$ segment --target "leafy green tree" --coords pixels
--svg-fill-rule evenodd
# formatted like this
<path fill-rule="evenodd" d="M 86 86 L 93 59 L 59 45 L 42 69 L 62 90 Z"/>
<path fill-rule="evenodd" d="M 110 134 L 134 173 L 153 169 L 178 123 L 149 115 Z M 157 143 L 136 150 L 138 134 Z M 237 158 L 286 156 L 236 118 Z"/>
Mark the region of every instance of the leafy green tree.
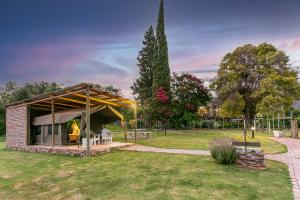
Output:
<path fill-rule="evenodd" d="M 285 73 L 281 75 L 277 72 L 273 72 L 263 80 L 261 82 L 261 87 L 254 93 L 255 97 L 259 99 L 259 103 L 257 105 L 257 112 L 265 114 L 270 114 L 270 115 L 283 112 L 287 110 L 291 109 L 292 105 L 295 100 L 299 99 L 300 95 L 300 86 L 297 79 L 297 72 L 291 69 L 285 72 Z"/>
<path fill-rule="evenodd" d="M 121 90 L 121 89 L 114 86 L 113 85 L 103 86 L 100 85 L 95 83 L 85 83 L 87 84 L 105 91 L 117 96 L 121 96 L 122 95 Z"/>
<path fill-rule="evenodd" d="M 270 44 L 263 43 L 257 46 L 249 44 L 236 48 L 232 53 L 228 53 L 222 60 L 216 79 L 211 83 L 211 87 L 216 93 L 222 103 L 221 107 L 228 112 L 226 113 L 235 115 L 240 113 L 247 119 L 253 119 L 257 112 L 257 108 L 261 109 L 262 102 L 268 95 L 264 89 L 266 85 L 267 78 L 273 80 L 275 76 L 269 76 L 274 73 L 278 76 L 285 77 L 295 77 L 295 74 L 288 64 L 289 60 L 287 55 Z M 278 93 L 284 94 L 284 87 L 280 86 L 280 81 L 271 81 Z M 285 83 L 291 87 L 299 84 L 292 81 L 293 82 Z M 286 98 L 290 98 L 291 93 L 288 93 Z"/>
<path fill-rule="evenodd" d="M 15 82 L 8 82 L 4 87 L 0 88 L 0 135 L 5 133 L 5 106 L 10 103 L 23 100 L 29 98 L 58 90 L 62 88 L 62 85 L 55 83 L 56 82 L 50 83 L 46 82 L 34 83 L 27 83 L 23 86 L 18 88 Z"/>
<path fill-rule="evenodd" d="M 3 135 L 5 132 L 5 106 L 11 101 L 12 95 L 15 91 L 17 87 L 15 82 L 11 82 L 10 80 L 5 86 L 0 88 L 0 135 Z"/>
<path fill-rule="evenodd" d="M 240 118 L 238 117 L 243 117 L 243 112 L 242 112 L 245 106 L 245 102 L 243 98 L 239 93 L 234 93 L 236 94 L 232 94 L 233 96 L 234 101 L 231 100 L 231 98 L 224 100 L 220 108 L 220 116 L 226 118 L 235 117 Z"/>
<path fill-rule="evenodd" d="M 163 0 L 161 0 L 160 5 L 158 18 L 156 32 L 156 43 L 155 60 L 153 72 L 153 83 L 152 85 L 153 95 L 156 96 L 157 89 L 161 88 L 161 87 L 168 93 L 169 93 L 170 87 L 170 71 L 168 57 L 168 48 L 167 41 L 165 33 L 164 16 L 164 7 Z"/>
<path fill-rule="evenodd" d="M 114 85 L 107 85 L 109 86 L 105 86 L 103 89 L 106 91 L 118 96 L 121 96 L 122 94 L 121 89 L 113 86 Z"/>
<path fill-rule="evenodd" d="M 200 79 L 193 75 L 192 74 L 184 73 L 180 75 L 174 73 L 172 78 L 171 85 L 172 97 L 176 104 L 180 104 L 180 107 L 181 105 L 183 109 L 188 109 L 192 111 L 198 111 L 199 106 L 203 106 L 207 104 L 207 103 L 211 98 L 211 97 L 209 89 L 204 86 L 204 82 Z"/>
<path fill-rule="evenodd" d="M 153 72 L 154 59 L 155 49 L 155 37 L 154 32 L 152 26 L 150 26 L 148 30 L 146 32 L 144 36 L 143 45 L 142 49 L 139 52 L 138 59 L 137 57 L 138 62 L 139 72 L 139 76 L 135 81 L 131 87 L 132 90 L 134 95 L 137 95 L 137 97 L 141 102 L 141 103 L 144 108 L 144 105 L 148 104 L 149 100 L 152 96 L 152 92 Z"/>
<path fill-rule="evenodd" d="M 209 90 L 204 85 L 203 81 L 195 76 L 190 74 L 186 73 L 178 75 L 174 72 L 171 82 L 172 104 L 173 111 L 174 113 L 172 118 L 173 123 L 179 123 L 183 121 L 189 126 L 193 126 L 199 117 L 198 111 L 200 106 L 205 106 L 210 99 L 211 99 L 211 95 Z"/>
<path fill-rule="evenodd" d="M 16 89 L 16 90 L 12 95 L 11 102 L 21 101 L 22 100 L 34 97 L 40 95 L 56 91 L 62 89 L 62 85 L 54 82 L 51 83 L 42 81 L 43 82 L 35 83 L 27 83 L 23 86 Z"/>
<path fill-rule="evenodd" d="M 151 117 L 154 119 L 162 120 L 164 125 L 173 114 L 170 104 L 171 100 L 170 91 L 170 71 L 168 57 L 168 52 L 167 41 L 165 33 L 164 18 L 164 9 L 163 0 L 161 0 L 160 5 L 157 24 L 156 31 L 156 43 L 154 63 L 153 73 L 152 92 L 152 97 L 150 107 Z"/>

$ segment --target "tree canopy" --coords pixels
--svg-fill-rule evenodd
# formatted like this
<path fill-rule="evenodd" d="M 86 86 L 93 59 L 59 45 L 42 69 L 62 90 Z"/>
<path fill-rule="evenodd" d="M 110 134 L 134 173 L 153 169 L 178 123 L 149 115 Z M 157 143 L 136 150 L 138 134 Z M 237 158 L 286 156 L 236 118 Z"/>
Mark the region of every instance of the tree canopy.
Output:
<path fill-rule="evenodd" d="M 180 75 L 174 73 L 172 79 L 171 84 L 171 88 L 173 99 L 177 106 L 181 107 L 181 110 L 188 110 L 193 112 L 197 111 L 199 106 L 205 106 L 210 99 L 211 99 L 211 96 L 209 91 L 204 85 L 203 81 L 192 74 L 184 73 Z"/>
<path fill-rule="evenodd" d="M 254 117 L 257 112 L 261 112 L 265 113 L 269 112 L 280 107 L 280 109 L 284 108 L 286 109 L 291 106 L 294 100 L 298 98 L 299 85 L 297 81 L 297 74 L 288 64 L 289 60 L 288 56 L 283 51 L 279 50 L 270 44 L 264 43 L 257 46 L 249 44 L 236 48 L 233 52 L 226 54 L 222 60 L 218 72 L 217 76 L 212 82 L 210 86 L 216 93 L 222 103 L 221 107 L 225 115 L 242 115 L 249 119 Z M 279 99 L 280 95 L 285 95 L 284 98 Z M 266 107 L 266 105 L 271 103 L 272 106 Z"/>
<path fill-rule="evenodd" d="M 132 90 L 134 95 L 137 95 L 137 98 L 141 101 L 142 105 L 143 105 L 147 104 L 152 97 L 152 92 L 153 74 L 154 58 L 156 46 L 155 41 L 156 43 L 154 32 L 152 27 L 151 25 L 144 35 L 143 46 L 139 53 L 137 60 L 138 60 L 139 76 L 135 81 L 131 87 Z"/>
<path fill-rule="evenodd" d="M 153 94 L 155 95 L 157 89 L 162 87 L 167 93 L 169 93 L 170 87 L 170 72 L 168 56 L 168 48 L 167 41 L 165 33 L 164 12 L 164 7 L 163 0 L 161 0 L 160 4 L 158 17 L 156 31 L 156 44 L 155 59 L 153 73 L 153 81 L 152 86 Z"/>
<path fill-rule="evenodd" d="M 51 92 L 56 91 L 64 87 L 60 84 L 54 82 L 50 83 L 49 82 L 31 83 L 26 83 L 24 86 L 18 87 L 16 83 L 9 81 L 4 87 L 0 87 L 0 135 L 5 133 L 5 106 L 10 103 L 23 100 L 29 98 Z"/>
<path fill-rule="evenodd" d="M 172 104 L 171 102 L 173 113 L 173 121 L 182 121 L 190 126 L 190 125 L 194 126 L 199 117 L 198 110 L 200 106 L 206 106 L 211 99 L 211 95 L 209 90 L 204 85 L 203 81 L 195 76 L 191 74 L 186 73 L 178 75 L 179 74 L 174 73 L 171 80 L 171 84 Z"/>

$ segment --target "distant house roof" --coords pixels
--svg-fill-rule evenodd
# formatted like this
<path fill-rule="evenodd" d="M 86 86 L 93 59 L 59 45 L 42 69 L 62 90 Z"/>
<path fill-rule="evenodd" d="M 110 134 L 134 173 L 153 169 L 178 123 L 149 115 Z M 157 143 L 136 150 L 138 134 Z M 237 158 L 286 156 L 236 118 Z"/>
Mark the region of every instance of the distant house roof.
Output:
<path fill-rule="evenodd" d="M 86 95 L 88 90 L 90 93 L 90 106 L 105 105 L 109 105 L 113 107 L 131 107 L 136 102 L 129 99 L 124 98 L 120 96 L 115 95 L 109 92 L 105 91 L 98 87 L 93 86 L 92 84 L 81 83 L 76 85 L 64 88 L 64 89 L 54 92 L 38 96 L 28 99 L 9 104 L 5 108 L 9 108 L 22 105 L 29 105 L 33 109 L 41 108 L 39 109 L 51 109 L 52 100 L 54 100 L 55 109 L 58 110 L 70 109 L 74 109 L 82 107 L 86 105 L 86 101 L 87 97 Z"/>

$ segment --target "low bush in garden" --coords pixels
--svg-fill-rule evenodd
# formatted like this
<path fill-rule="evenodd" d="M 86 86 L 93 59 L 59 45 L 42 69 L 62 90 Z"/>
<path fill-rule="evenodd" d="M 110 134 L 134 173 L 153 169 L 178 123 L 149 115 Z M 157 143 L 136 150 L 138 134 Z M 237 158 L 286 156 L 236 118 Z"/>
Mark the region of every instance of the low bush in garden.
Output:
<path fill-rule="evenodd" d="M 237 157 L 237 154 L 235 149 L 232 144 L 232 140 L 230 138 L 226 137 L 221 137 L 223 138 L 217 138 L 211 141 L 210 146 L 210 150 L 212 158 L 219 164 L 230 165 L 234 163 Z"/>

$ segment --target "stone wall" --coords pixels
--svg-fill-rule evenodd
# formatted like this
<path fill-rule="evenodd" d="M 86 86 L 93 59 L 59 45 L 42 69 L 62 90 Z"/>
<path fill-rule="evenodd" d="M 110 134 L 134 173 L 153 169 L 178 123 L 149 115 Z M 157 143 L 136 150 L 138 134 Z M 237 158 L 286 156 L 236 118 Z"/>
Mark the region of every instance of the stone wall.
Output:
<path fill-rule="evenodd" d="M 72 156 L 77 156 L 82 157 L 87 156 L 87 152 L 86 149 L 81 148 L 75 149 L 68 148 L 68 146 L 54 146 L 32 145 L 28 145 L 30 146 L 16 147 L 8 147 L 9 150 L 26 151 L 36 153 L 43 153 L 60 154 Z M 96 155 L 110 152 L 114 149 L 121 149 L 127 147 L 133 146 L 135 144 L 129 143 L 124 143 L 123 145 L 111 147 L 104 147 L 96 149 L 91 149 L 90 154 L 91 155 Z"/>
<path fill-rule="evenodd" d="M 237 148 L 238 157 L 235 164 L 244 167 L 254 169 L 260 169 L 265 168 L 264 159 L 264 154 L 261 150 L 257 149 L 247 149 L 247 154 L 245 154 L 245 152 L 244 148 Z"/>
<path fill-rule="evenodd" d="M 25 147 L 27 143 L 27 106 L 25 105 L 26 106 L 22 106 L 11 108 L 7 108 L 6 111 L 6 143 L 8 148 L 19 147 Z"/>

